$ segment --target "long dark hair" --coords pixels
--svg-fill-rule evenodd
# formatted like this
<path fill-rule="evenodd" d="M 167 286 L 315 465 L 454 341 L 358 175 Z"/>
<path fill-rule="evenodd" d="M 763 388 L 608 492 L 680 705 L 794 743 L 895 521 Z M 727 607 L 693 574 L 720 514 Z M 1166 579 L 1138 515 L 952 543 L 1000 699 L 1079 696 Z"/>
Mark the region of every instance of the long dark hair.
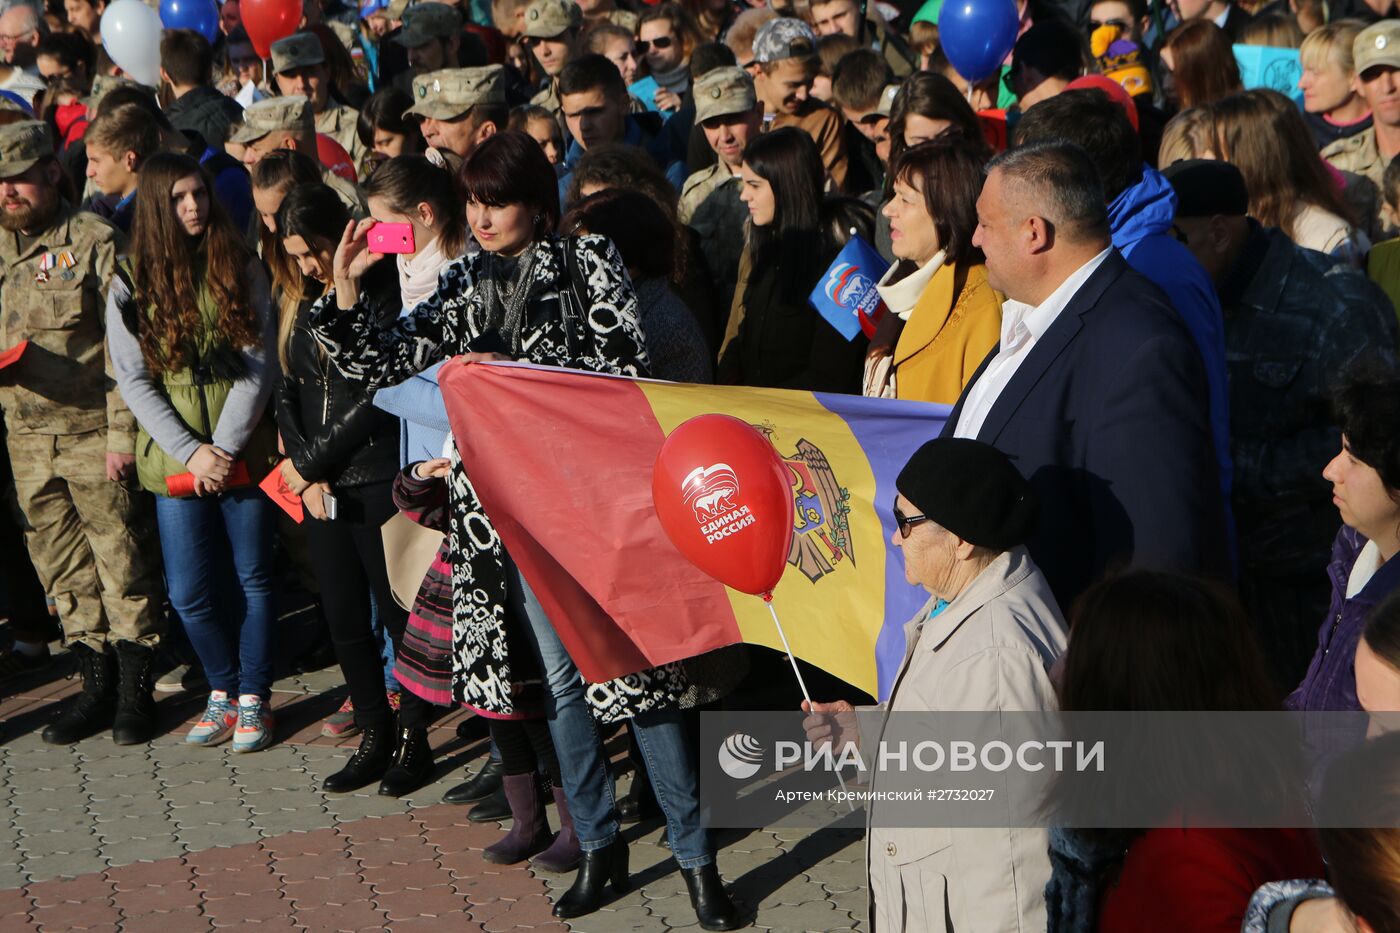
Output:
<path fill-rule="evenodd" d="M 948 78 L 935 72 L 922 71 L 908 77 L 893 100 L 887 132 L 891 143 L 891 161 L 907 148 L 903 141 L 905 126 L 910 114 L 919 115 L 928 119 L 948 121 L 951 125 L 945 133 L 957 133 L 972 144 L 987 145 L 978 117 L 964 96 Z"/>
<path fill-rule="evenodd" d="M 1180 25 L 1168 35 L 1163 48 L 1171 52 L 1173 61 L 1170 76 L 1177 106 L 1182 109 L 1211 103 L 1243 90 L 1239 68 L 1228 35 L 1210 20 L 1192 20 Z"/>
<path fill-rule="evenodd" d="M 778 277 L 780 298 L 785 302 L 801 304 L 823 270 L 819 266 L 825 255 L 822 221 L 824 170 L 816 145 L 807 133 L 793 126 L 758 135 L 745 149 L 743 163 L 772 187 L 775 205 L 773 220 L 765 226 L 748 225 L 748 247 L 752 269 L 756 272 L 766 268 L 774 268 Z"/>
<path fill-rule="evenodd" d="M 464 210 L 449 172 L 420 155 L 402 155 L 384 162 L 361 187 L 366 198 L 377 197 L 383 199 L 392 211 L 401 214 L 414 214 L 419 203 L 430 203 L 443 226 L 439 235 L 444 255 L 449 258 L 456 258 L 464 252 L 468 234 Z"/>
<path fill-rule="evenodd" d="M 252 255 L 215 195 L 212 180 L 195 160 L 182 154 L 158 153 L 145 160 L 139 173 L 130 246 L 136 331 L 146 367 L 153 373 L 179 370 L 194 364 L 199 351 L 198 338 L 203 330 L 198 299 L 202 286 L 217 309 L 216 330 L 229 348 L 253 347 L 260 341 L 259 322 L 249 301 L 247 267 Z M 175 183 L 192 176 L 200 178 L 209 200 L 208 217 L 204 232 L 194 237 L 187 235 L 172 209 L 171 193 Z M 196 281 L 196 271 L 202 266 L 203 281 Z"/>
<path fill-rule="evenodd" d="M 328 242 L 333 253 L 350 219 L 349 211 L 334 190 L 323 183 L 296 186 L 284 199 L 277 213 L 278 241 L 295 236 L 303 239 L 314 249 L 317 241 Z M 278 349 L 284 371 L 288 370 L 290 340 L 302 302 L 319 294 L 320 284 L 301 273 L 293 262 L 294 278 L 279 282 L 284 297 L 279 306 Z"/>

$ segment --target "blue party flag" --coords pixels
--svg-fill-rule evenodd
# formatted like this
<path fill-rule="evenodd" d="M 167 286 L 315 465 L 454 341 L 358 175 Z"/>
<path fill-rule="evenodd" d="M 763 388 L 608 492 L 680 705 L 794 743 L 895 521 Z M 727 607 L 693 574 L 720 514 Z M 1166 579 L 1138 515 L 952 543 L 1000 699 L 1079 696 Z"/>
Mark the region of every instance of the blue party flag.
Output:
<path fill-rule="evenodd" d="M 848 340 L 853 340 L 861 331 L 870 337 L 886 309 L 875 286 L 891 265 L 871 245 L 858 236 L 853 236 L 836 257 L 811 294 L 810 301 L 819 313 Z"/>

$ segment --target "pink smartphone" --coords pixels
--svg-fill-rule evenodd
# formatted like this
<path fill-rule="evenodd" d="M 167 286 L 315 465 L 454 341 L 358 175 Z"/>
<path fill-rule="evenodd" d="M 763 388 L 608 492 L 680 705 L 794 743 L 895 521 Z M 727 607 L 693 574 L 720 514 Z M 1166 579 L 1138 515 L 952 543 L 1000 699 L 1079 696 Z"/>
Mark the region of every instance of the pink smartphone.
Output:
<path fill-rule="evenodd" d="M 405 223 L 377 223 L 367 231 L 367 246 L 371 252 L 383 254 L 411 254 L 416 251 L 412 225 Z"/>

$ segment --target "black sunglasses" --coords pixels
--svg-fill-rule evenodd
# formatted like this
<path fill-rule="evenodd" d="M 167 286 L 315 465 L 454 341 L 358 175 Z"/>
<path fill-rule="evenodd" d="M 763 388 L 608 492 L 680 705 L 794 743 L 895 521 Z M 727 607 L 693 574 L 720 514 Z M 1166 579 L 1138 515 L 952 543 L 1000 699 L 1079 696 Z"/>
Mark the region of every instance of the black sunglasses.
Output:
<path fill-rule="evenodd" d="M 645 54 L 649 49 L 653 47 L 660 51 L 671 47 L 675 40 L 669 36 L 661 36 L 651 40 L 636 40 L 635 44 L 638 54 Z"/>
<path fill-rule="evenodd" d="M 913 527 L 919 524 L 930 521 L 928 517 L 924 515 L 905 516 L 896 505 L 892 507 L 892 512 L 894 517 L 902 539 L 906 539 L 910 536 Z"/>
<path fill-rule="evenodd" d="M 1131 32 L 1131 24 L 1125 21 L 1115 19 L 1100 21 L 1090 19 L 1087 25 L 1090 33 L 1104 26 L 1116 26 L 1126 34 Z"/>

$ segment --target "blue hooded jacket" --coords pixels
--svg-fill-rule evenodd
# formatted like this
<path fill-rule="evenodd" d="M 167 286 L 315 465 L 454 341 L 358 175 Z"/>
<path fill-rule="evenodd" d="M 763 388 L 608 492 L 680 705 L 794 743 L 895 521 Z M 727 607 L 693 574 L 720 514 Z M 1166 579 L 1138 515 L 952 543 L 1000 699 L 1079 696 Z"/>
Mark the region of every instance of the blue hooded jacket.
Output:
<path fill-rule="evenodd" d="M 1112 242 L 1132 268 L 1162 288 L 1194 339 L 1202 358 L 1208 381 L 1211 427 L 1226 508 L 1229 515 L 1232 468 L 1229 435 L 1229 407 L 1223 317 L 1214 283 L 1190 251 L 1170 233 L 1178 205 L 1176 195 L 1168 180 L 1157 171 L 1144 165 L 1142 179 L 1119 194 L 1108 207 Z"/>
<path fill-rule="evenodd" d="M 686 165 L 683 159 L 677 157 L 670 149 L 665 135 L 660 132 L 650 136 L 635 116 L 629 114 L 625 119 L 624 139 L 620 142 L 626 146 L 640 149 L 649 154 L 678 193 L 681 189 L 687 177 Z M 561 208 L 568 209 L 567 193 L 572 182 L 573 173 L 585 151 L 576 140 L 571 140 L 563 160 L 564 172 L 559 181 L 559 192 Z"/>

